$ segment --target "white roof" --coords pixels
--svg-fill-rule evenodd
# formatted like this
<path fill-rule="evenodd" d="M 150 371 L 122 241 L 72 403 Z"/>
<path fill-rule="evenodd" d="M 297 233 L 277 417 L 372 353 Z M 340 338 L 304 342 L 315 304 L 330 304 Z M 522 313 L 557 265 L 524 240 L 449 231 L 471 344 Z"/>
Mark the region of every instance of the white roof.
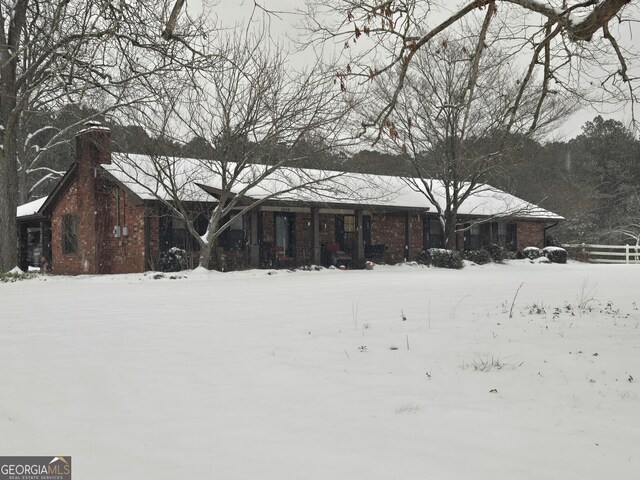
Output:
<path fill-rule="evenodd" d="M 436 210 L 423 193 L 409 186 L 407 180 L 400 177 L 284 167 L 277 170 L 266 177 L 258 185 L 241 192 L 249 183 L 265 173 L 269 166 L 254 165 L 246 169 L 236 187 L 231 189 L 234 194 L 242 193 L 247 196 L 256 199 L 272 198 L 277 201 L 290 201 L 337 205 L 361 205 L 365 207 L 422 209 L 435 212 Z M 185 201 L 211 201 L 212 197 L 196 184 L 219 189 L 221 185 L 220 166 L 218 162 L 172 157 L 157 158 L 145 155 L 112 153 L 112 164 L 102 165 L 105 170 L 145 201 L 159 198 L 171 200 L 166 184 L 170 180 L 178 187 L 179 199 Z M 553 221 L 564 218 L 540 207 L 488 185 L 482 185 L 461 206 L 458 213 L 464 216 L 532 218 Z M 45 197 L 18 207 L 18 217 L 35 214 L 45 201 Z M 439 180 L 429 180 L 440 204 L 444 205 L 444 187 Z"/>
<path fill-rule="evenodd" d="M 246 196 L 256 199 L 263 199 L 270 196 L 275 200 L 337 204 L 420 209 L 436 211 L 423 192 L 409 186 L 408 181 L 400 177 L 285 167 L 274 171 L 257 185 L 243 192 Z M 112 175 L 143 199 L 171 198 L 162 184 L 170 179 L 178 186 L 181 200 L 211 201 L 211 196 L 196 185 L 200 184 L 214 188 L 221 188 L 220 163 L 186 158 L 167 157 L 157 158 L 145 155 L 112 153 L 112 164 L 102 166 Z M 532 218 L 550 220 L 560 220 L 564 218 L 547 210 L 488 185 L 481 185 L 459 208 L 459 215 Z M 252 165 L 243 174 L 238 184 L 231 191 L 236 194 L 240 193 L 248 184 L 264 173 L 270 167 L 262 165 Z M 445 204 L 445 190 L 441 181 L 429 180 L 441 205 Z M 226 168 L 234 168 L 232 164 Z"/>
<path fill-rule="evenodd" d="M 36 214 L 44 203 L 48 197 L 44 197 L 40 198 L 19 206 L 17 208 L 17 217 L 19 218 L 28 216 Z"/>

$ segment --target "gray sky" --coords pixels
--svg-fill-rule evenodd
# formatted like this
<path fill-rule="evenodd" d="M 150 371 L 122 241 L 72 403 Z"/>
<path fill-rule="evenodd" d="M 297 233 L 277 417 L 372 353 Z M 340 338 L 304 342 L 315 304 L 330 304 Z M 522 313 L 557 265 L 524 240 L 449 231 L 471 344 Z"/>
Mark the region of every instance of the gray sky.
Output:
<path fill-rule="evenodd" d="M 203 4 L 212 10 L 222 23 L 229 26 L 238 25 L 246 25 L 253 12 L 255 22 L 260 22 L 264 17 L 263 12 L 254 8 L 254 0 L 187 0 L 187 4 L 190 11 L 197 12 L 201 10 Z M 630 104 L 607 105 L 603 104 L 593 104 L 588 108 L 582 109 L 568 118 L 566 122 L 556 131 L 550 139 L 567 140 L 581 133 L 581 127 L 587 121 L 591 120 L 597 115 L 618 120 L 629 126 L 631 122 L 631 111 Z M 257 0 L 260 4 L 276 12 L 283 12 L 268 16 L 269 28 L 272 36 L 286 44 L 288 35 L 295 35 L 295 27 L 300 20 L 299 16 L 291 13 L 297 8 L 301 8 L 304 0 Z M 637 38 L 640 34 L 640 23 L 633 26 L 633 33 Z M 295 62 L 304 62 L 304 56 L 297 56 Z M 640 118 L 640 107 L 636 106 L 636 117 Z M 615 33 L 615 28 L 611 31 Z M 637 70 L 640 66 L 636 66 Z"/>

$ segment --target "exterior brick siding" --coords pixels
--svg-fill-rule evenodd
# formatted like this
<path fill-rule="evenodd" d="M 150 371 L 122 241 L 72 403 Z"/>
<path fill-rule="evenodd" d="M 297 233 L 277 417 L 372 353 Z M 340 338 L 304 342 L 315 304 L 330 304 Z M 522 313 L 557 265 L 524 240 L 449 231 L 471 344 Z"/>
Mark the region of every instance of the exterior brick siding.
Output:
<path fill-rule="evenodd" d="M 519 221 L 517 224 L 517 246 L 518 250 L 521 250 L 528 246 L 534 246 L 540 248 L 544 248 L 544 234 L 545 222 L 535 222 Z"/>
<path fill-rule="evenodd" d="M 312 238 L 311 213 L 299 213 L 301 212 L 295 214 L 295 260 L 297 265 L 307 265 L 311 264 L 312 258 Z"/>
<path fill-rule="evenodd" d="M 388 213 L 386 214 L 374 214 L 372 217 L 372 244 L 382 244 L 386 245 L 385 262 L 390 263 L 396 263 L 402 261 L 405 257 L 405 215 L 401 213 Z"/>
<path fill-rule="evenodd" d="M 99 164 L 110 163 L 110 142 L 108 130 L 101 128 L 95 130 L 89 129 L 78 136 L 76 142 L 77 169 L 73 180 L 67 190 L 61 193 L 52 213 L 52 266 L 55 273 L 70 274 L 95 273 L 122 273 L 141 272 L 147 269 L 145 250 L 145 217 L 147 212 L 142 205 L 136 205 L 124 190 L 105 180 L 100 173 Z M 77 219 L 78 249 L 73 253 L 64 253 L 62 243 L 62 218 L 66 215 L 75 215 Z M 128 227 L 129 235 L 117 238 L 113 234 L 113 227 L 117 225 Z M 151 253 L 157 253 L 158 244 L 156 215 L 156 228 L 150 225 L 155 234 L 155 243 Z M 117 217 L 118 211 L 120 215 L 119 221 Z"/>
<path fill-rule="evenodd" d="M 424 215 L 418 215 L 412 214 L 410 217 L 409 242 L 409 256 L 408 260 L 413 260 L 417 259 L 424 246 L 424 228 L 423 224 L 424 220 Z"/>
<path fill-rule="evenodd" d="M 76 166 L 63 189 L 57 192 L 55 203 L 50 206 L 52 233 L 52 265 L 54 273 L 71 274 L 120 273 L 141 272 L 155 267 L 160 251 L 160 224 L 158 211 L 152 202 L 146 205 L 139 199 L 111 181 L 99 166 L 110 163 L 110 136 L 107 128 L 89 128 L 76 137 Z M 395 211 L 386 213 L 377 211 L 371 214 L 371 244 L 386 246 L 384 261 L 390 263 L 416 259 L 424 247 L 424 227 L 425 215 Z M 295 212 L 295 248 L 292 259 L 286 261 L 297 265 L 307 265 L 313 262 L 313 229 L 311 212 Z M 271 211 L 258 212 L 262 229 L 257 236 L 261 240 L 260 263 L 265 266 L 274 266 L 272 255 L 275 238 L 275 213 Z M 519 250 L 527 246 L 543 247 L 545 223 L 540 221 L 517 221 L 517 246 Z M 336 243 L 336 214 L 332 213 L 319 213 L 318 243 L 323 247 Z M 76 252 L 63 254 L 62 227 L 64 215 L 74 215 L 77 219 L 78 247 Z M 243 268 L 249 265 L 249 249 L 224 251 L 223 269 Z M 128 235 L 115 236 L 112 229 L 117 225 L 128 228 Z M 455 245 L 461 250 L 464 246 L 464 232 L 457 232 Z"/>

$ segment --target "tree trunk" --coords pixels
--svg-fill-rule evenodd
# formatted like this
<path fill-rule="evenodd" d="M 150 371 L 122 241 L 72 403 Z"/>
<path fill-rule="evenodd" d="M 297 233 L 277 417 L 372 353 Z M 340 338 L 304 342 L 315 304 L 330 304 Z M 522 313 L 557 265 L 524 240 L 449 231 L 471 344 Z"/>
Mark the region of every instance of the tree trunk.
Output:
<path fill-rule="evenodd" d="M 456 230 L 457 222 L 457 213 L 451 212 L 447 212 L 444 214 L 445 222 L 444 232 L 445 238 L 445 248 L 448 250 L 457 250 L 457 244 L 456 240 L 457 234 Z"/>
<path fill-rule="evenodd" d="M 17 171 L 15 163 L 15 155 L 12 162 L 12 156 L 9 152 L 1 151 L 0 156 L 0 193 L 0 273 L 8 271 L 17 265 L 18 250 L 16 209 L 17 207 Z"/>
<path fill-rule="evenodd" d="M 215 208 L 210 217 L 205 238 L 206 238 L 206 244 L 201 245 L 200 265 L 208 270 L 217 269 L 222 269 L 222 260 L 218 254 L 218 247 L 219 245 L 218 236 L 215 236 L 220 225 L 220 220 L 221 214 L 218 206 Z"/>
<path fill-rule="evenodd" d="M 200 254 L 200 259 L 199 266 L 204 268 L 208 270 L 212 270 L 212 262 L 211 260 L 213 247 L 212 243 L 208 243 L 201 247 Z"/>
<path fill-rule="evenodd" d="M 12 14 L 13 18 L 9 25 L 8 31 L 2 26 L 3 41 L 7 42 L 0 46 L 0 146 L 2 150 L 0 154 L 0 272 L 8 271 L 18 264 L 18 235 L 16 213 L 18 198 L 18 180 L 16 146 L 17 115 L 15 111 L 18 107 L 16 77 L 18 56 L 14 53 L 19 50 L 22 30 L 25 23 L 28 0 L 16 0 Z"/>
<path fill-rule="evenodd" d="M 200 257 L 200 261 L 199 266 L 200 266 L 208 270 L 224 270 L 224 263 L 219 252 L 219 242 L 217 238 L 205 244 L 205 246 L 201 247 Z"/>
<path fill-rule="evenodd" d="M 16 125 L 14 119 L 13 111 L 16 106 L 15 79 L 15 66 L 5 65 L 1 72 L 2 77 L 0 113 L 0 124 L 3 128 L 0 138 L 0 145 L 2 149 L 0 153 L 0 272 L 5 272 L 17 265 L 18 257 L 17 223 L 16 212 L 18 204 L 18 175 L 15 136 Z"/>

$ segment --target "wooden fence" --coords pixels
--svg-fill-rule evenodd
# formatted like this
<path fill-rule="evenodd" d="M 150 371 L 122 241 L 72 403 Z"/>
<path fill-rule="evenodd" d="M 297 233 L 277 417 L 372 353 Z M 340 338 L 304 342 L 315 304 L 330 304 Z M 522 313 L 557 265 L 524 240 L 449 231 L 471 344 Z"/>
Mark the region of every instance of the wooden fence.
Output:
<path fill-rule="evenodd" d="M 567 244 L 561 246 L 568 251 L 570 257 L 576 260 L 592 263 L 613 264 L 640 264 L 640 246 L 632 245 L 601 245 L 579 244 Z"/>

